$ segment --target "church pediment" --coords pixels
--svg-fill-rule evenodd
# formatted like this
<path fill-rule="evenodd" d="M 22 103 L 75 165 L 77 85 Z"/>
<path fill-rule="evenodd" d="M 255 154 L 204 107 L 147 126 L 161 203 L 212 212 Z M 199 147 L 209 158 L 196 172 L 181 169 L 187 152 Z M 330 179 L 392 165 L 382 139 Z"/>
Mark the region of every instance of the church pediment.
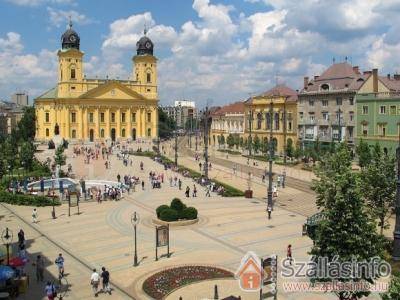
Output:
<path fill-rule="evenodd" d="M 147 98 L 116 81 L 110 81 L 95 88 L 83 94 L 78 98 L 103 99 L 109 99 L 130 100 L 146 100 Z"/>

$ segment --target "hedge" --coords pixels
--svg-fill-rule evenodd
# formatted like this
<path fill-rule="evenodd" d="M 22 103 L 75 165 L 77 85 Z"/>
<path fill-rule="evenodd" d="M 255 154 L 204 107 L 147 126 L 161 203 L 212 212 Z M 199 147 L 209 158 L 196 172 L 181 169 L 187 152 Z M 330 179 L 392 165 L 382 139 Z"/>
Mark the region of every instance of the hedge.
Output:
<path fill-rule="evenodd" d="M 169 208 L 162 210 L 160 214 L 160 219 L 164 221 L 170 222 L 173 221 L 177 221 L 179 216 L 178 217 L 178 212 L 176 210 Z"/>
<path fill-rule="evenodd" d="M 158 218 L 160 218 L 160 215 L 163 210 L 168 209 L 169 209 L 169 206 L 167 205 L 159 205 L 161 206 L 157 207 L 156 212 Z"/>
<path fill-rule="evenodd" d="M 184 209 L 183 209 L 180 215 L 180 218 L 190 220 L 196 219 L 198 214 L 197 209 L 193 207 L 188 207 Z"/>
<path fill-rule="evenodd" d="M 171 201 L 170 208 L 173 209 L 179 213 L 184 209 L 186 208 L 186 205 L 182 203 L 182 202 L 179 198 L 175 198 Z"/>
<path fill-rule="evenodd" d="M 218 149 L 217 151 L 230 154 L 233 155 L 240 155 L 243 154 L 239 151 L 224 149 Z"/>
<path fill-rule="evenodd" d="M 14 194 L 4 191 L 0 191 L 0 202 L 6 203 L 14 205 L 29 206 L 34 206 L 38 207 L 51 206 L 53 205 L 53 200 L 50 198 L 43 196 L 28 195 L 22 194 Z M 61 205 L 60 201 L 56 200 L 54 200 L 54 205 L 58 206 Z"/>
<path fill-rule="evenodd" d="M 213 178 L 213 182 L 214 182 L 218 185 L 222 186 L 224 189 L 224 193 L 221 195 L 224 197 L 242 197 L 244 196 L 244 192 L 238 189 L 226 184 L 221 182 L 214 179 Z"/>

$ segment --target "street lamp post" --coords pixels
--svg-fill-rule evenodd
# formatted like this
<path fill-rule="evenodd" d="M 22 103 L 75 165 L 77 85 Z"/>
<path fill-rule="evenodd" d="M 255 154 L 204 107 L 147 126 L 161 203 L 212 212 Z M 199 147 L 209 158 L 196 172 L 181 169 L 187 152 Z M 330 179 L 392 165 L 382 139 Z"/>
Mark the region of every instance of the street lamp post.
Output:
<path fill-rule="evenodd" d="M 55 219 L 56 219 L 55 204 L 55 196 L 54 185 L 54 181 L 52 181 L 52 218 Z"/>
<path fill-rule="evenodd" d="M 287 128 L 286 103 L 287 97 L 285 97 L 284 101 L 283 118 L 283 133 L 284 143 L 283 147 L 284 155 L 283 160 L 284 166 L 286 166 L 287 160 Z"/>
<path fill-rule="evenodd" d="M 7 227 L 2 233 L 1 238 L 3 242 L 3 243 L 6 247 L 7 255 L 7 265 L 9 265 L 10 256 L 9 249 L 10 245 L 12 242 L 13 238 L 13 234 L 11 230 Z"/>
<path fill-rule="evenodd" d="M 272 165 L 274 152 L 273 131 L 273 100 L 271 97 L 270 106 L 270 113 L 269 111 L 270 117 L 270 129 L 269 150 L 269 165 L 268 184 L 267 203 L 268 207 L 273 208 L 272 193 L 272 180 L 273 182 L 272 173 Z"/>
<path fill-rule="evenodd" d="M 396 219 L 394 234 L 394 241 L 393 256 L 393 260 L 398 261 L 400 261 L 400 131 L 399 134 L 399 144 L 396 151 L 397 165 L 397 186 L 396 201 L 395 205 Z"/>
<path fill-rule="evenodd" d="M 204 156 L 205 160 L 204 171 L 206 180 L 208 180 L 208 138 L 208 121 L 209 115 L 208 106 L 206 106 L 204 114 Z"/>
<path fill-rule="evenodd" d="M 140 221 L 140 217 L 138 213 L 136 212 L 134 212 L 131 216 L 131 222 L 134 228 L 134 265 L 135 267 L 138 266 L 137 248 L 137 225 L 138 225 Z"/>

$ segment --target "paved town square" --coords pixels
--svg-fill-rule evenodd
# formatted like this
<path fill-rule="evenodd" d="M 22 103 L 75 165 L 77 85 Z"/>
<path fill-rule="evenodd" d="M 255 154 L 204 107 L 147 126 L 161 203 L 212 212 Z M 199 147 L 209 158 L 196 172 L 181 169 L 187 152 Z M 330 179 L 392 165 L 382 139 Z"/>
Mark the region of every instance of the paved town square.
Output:
<path fill-rule="evenodd" d="M 87 300 L 91 299 L 148 300 L 400 300 L 400 94 L 398 14 L 400 10 L 400 0 L 311 0 L 303 1 L 281 0 L 113 0 L 0 0 L 0 300 Z"/>

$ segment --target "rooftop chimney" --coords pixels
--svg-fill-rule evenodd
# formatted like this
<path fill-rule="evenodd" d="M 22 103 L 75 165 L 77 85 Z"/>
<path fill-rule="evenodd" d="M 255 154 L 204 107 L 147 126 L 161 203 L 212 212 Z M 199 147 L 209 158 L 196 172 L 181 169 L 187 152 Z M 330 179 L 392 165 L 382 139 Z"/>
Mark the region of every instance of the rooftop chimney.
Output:
<path fill-rule="evenodd" d="M 373 78 L 372 77 L 373 83 L 373 92 L 376 93 L 378 92 L 378 68 L 377 70 L 376 68 L 372 70 L 372 74 Z"/>
<path fill-rule="evenodd" d="M 309 79 L 310 78 L 306 76 L 305 78 L 304 76 L 304 89 L 306 90 L 308 86 Z"/>
<path fill-rule="evenodd" d="M 365 75 L 372 74 L 372 71 L 364 71 L 363 74 Z"/>
<path fill-rule="evenodd" d="M 387 79 L 391 80 L 389 79 L 391 79 L 391 75 L 389 74 L 387 74 Z"/>
<path fill-rule="evenodd" d="M 353 70 L 356 74 L 360 74 L 359 67 L 360 66 L 353 66 Z"/>
<path fill-rule="evenodd" d="M 393 77 L 395 80 L 400 80 L 400 74 L 394 74 Z"/>
<path fill-rule="evenodd" d="M 319 77 L 319 75 L 315 75 L 314 78 L 314 80 L 317 80 Z"/>

